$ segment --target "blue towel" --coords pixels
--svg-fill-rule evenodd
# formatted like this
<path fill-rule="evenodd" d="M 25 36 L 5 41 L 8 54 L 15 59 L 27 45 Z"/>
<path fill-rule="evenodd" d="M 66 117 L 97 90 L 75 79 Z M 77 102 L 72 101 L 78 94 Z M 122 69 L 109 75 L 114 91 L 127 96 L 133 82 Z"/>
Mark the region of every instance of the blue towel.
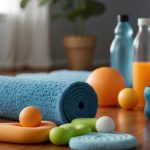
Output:
<path fill-rule="evenodd" d="M 85 82 L 90 73 L 89 71 L 79 71 L 63 70 L 57 70 L 59 71 L 55 71 L 48 73 L 26 73 L 18 74 L 17 77 L 22 78 L 30 79 L 39 80 L 57 80 L 61 81 L 63 80 L 69 82 L 81 81 Z"/>
<path fill-rule="evenodd" d="M 45 75 L 44 80 L 40 79 L 40 80 L 27 79 L 15 77 L 0 76 L 0 117 L 18 120 L 19 114 L 22 109 L 27 106 L 34 106 L 38 107 L 41 111 L 43 115 L 43 120 L 48 120 L 53 121 L 59 125 L 72 121 L 74 118 L 85 117 L 95 117 L 98 105 L 96 93 L 94 91 L 91 86 L 84 82 L 74 82 L 59 80 L 47 80 Z"/>

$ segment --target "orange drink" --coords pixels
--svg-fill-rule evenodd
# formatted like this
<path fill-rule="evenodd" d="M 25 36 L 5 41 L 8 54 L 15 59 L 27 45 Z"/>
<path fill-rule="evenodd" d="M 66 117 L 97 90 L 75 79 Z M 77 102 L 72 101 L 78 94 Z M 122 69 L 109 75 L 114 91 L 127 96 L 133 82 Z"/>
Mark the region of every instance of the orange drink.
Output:
<path fill-rule="evenodd" d="M 150 62 L 134 62 L 133 65 L 133 89 L 137 92 L 139 97 L 139 101 L 137 107 L 144 108 L 145 104 L 144 94 L 144 90 L 145 86 L 150 86 Z"/>

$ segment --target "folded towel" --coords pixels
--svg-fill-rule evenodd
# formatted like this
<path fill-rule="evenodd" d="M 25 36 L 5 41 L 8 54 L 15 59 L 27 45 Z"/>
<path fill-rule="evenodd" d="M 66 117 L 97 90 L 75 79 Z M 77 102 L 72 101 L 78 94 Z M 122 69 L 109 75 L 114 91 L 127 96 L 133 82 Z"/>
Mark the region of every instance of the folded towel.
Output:
<path fill-rule="evenodd" d="M 28 79 L 41 80 L 58 80 L 62 81 L 62 80 L 70 82 L 81 81 L 85 82 L 87 78 L 90 73 L 90 71 L 79 71 L 63 70 L 57 70 L 59 71 L 55 71 L 48 73 L 26 73 L 18 74 L 17 77 L 22 78 Z"/>
<path fill-rule="evenodd" d="M 94 91 L 91 86 L 84 82 L 70 82 L 58 80 L 48 80 L 47 81 L 45 76 L 44 78 L 45 80 L 39 80 L 25 79 L 16 77 L 0 76 L 0 117 L 14 119 L 18 120 L 18 117 L 20 112 L 24 107 L 29 106 L 34 106 L 38 107 L 41 111 L 43 115 L 43 120 L 49 120 L 53 121 L 59 125 L 62 124 L 69 122 L 75 118 L 84 117 L 94 117 L 96 114 L 97 109 L 98 105 L 97 101 L 97 97 Z"/>

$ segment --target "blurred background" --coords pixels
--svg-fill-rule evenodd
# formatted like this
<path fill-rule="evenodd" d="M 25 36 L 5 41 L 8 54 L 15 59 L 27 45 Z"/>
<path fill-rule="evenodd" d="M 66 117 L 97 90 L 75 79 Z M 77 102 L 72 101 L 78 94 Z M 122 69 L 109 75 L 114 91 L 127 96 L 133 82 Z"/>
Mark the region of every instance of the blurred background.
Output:
<path fill-rule="evenodd" d="M 55 20 L 51 18 L 51 15 L 60 11 L 61 7 L 59 3 L 51 7 L 47 5 L 40 7 L 38 5 L 37 0 L 29 0 L 30 2 L 25 9 L 20 9 L 20 0 L 0 0 L 0 71 L 7 70 L 46 70 L 68 68 L 68 63 L 65 49 L 62 42 L 62 38 L 66 35 L 71 35 L 73 30 L 71 23 L 67 20 L 63 19 L 59 19 Z M 117 0 L 97 0 L 104 3 L 106 7 L 106 11 L 102 15 L 90 18 L 87 22 L 85 29 L 86 35 L 95 35 L 97 38 L 97 44 L 92 61 L 92 68 L 99 66 L 109 65 L 109 60 L 110 46 L 112 41 L 114 37 L 114 29 L 117 23 L 117 14 L 129 14 L 131 24 L 134 30 L 134 36 L 136 35 L 138 27 L 137 24 L 137 19 L 141 17 L 149 17 L 150 9 L 149 11 L 150 1 L 148 0 L 127 0 L 123 1 Z"/>

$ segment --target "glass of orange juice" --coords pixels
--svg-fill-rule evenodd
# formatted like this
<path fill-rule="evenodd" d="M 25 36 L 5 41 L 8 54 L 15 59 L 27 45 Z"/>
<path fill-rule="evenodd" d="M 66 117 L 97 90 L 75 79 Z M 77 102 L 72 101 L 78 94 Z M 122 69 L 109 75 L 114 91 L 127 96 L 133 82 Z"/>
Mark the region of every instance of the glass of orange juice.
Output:
<path fill-rule="evenodd" d="M 144 94 L 144 90 L 145 86 L 150 86 L 150 18 L 139 18 L 138 20 L 139 30 L 134 41 L 134 54 L 133 71 L 133 87 L 135 91 L 137 91 L 139 98 L 139 102 L 137 106 L 137 107 L 144 108 L 145 104 Z"/>

